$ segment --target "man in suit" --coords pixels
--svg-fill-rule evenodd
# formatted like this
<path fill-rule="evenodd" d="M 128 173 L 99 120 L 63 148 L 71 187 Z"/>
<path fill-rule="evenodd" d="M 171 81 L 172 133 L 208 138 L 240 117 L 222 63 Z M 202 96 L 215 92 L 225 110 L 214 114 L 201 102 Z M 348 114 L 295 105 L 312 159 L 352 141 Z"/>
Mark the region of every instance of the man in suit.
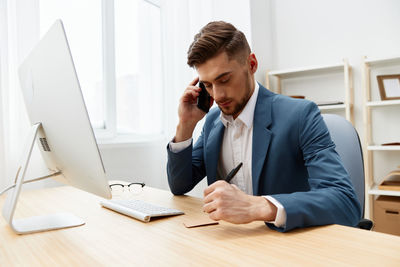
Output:
<path fill-rule="evenodd" d="M 254 81 L 254 75 L 258 64 L 255 55 L 251 52 L 244 34 L 228 23 L 219 21 L 207 24 L 195 37 L 188 51 L 188 65 L 196 69 L 198 77 L 189 84 L 181 97 L 178 111 L 179 119 L 175 137 L 168 145 L 168 161 L 167 168 L 169 185 L 172 193 L 178 195 L 187 193 L 206 176 L 209 185 L 204 191 L 204 204 L 203 209 L 213 220 L 224 220 L 235 224 L 263 221 L 270 227 L 279 231 L 287 231 L 295 228 L 335 223 L 352 226 L 357 224 L 361 216 L 360 206 L 348 175 L 337 152 L 317 106 L 311 101 L 295 99 L 272 93 Z M 191 144 L 194 127 L 206 114 L 195 105 L 201 89 L 196 85 L 200 80 L 205 86 L 207 91 L 218 106 L 208 113 L 200 136 L 195 145 Z M 223 178 L 240 163 L 244 164 L 229 184 Z"/>

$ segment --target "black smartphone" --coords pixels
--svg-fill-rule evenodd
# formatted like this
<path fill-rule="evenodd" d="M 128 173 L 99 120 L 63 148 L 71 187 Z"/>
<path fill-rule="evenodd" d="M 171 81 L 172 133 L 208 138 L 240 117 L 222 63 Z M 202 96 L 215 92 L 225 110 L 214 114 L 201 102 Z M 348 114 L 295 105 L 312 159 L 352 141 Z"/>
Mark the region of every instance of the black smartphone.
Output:
<path fill-rule="evenodd" d="M 203 111 L 207 113 L 209 113 L 208 112 L 210 108 L 211 97 L 206 90 L 206 89 L 203 83 L 201 82 L 199 82 L 199 86 L 201 89 L 201 90 L 197 99 L 197 107 Z"/>

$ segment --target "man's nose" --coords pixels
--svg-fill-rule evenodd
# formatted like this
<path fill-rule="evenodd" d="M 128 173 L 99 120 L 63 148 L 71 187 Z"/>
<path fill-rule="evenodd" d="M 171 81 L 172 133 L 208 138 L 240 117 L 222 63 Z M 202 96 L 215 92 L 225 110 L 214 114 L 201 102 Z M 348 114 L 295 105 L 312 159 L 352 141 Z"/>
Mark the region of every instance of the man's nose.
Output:
<path fill-rule="evenodd" d="M 226 97 L 226 95 L 225 90 L 224 90 L 221 88 L 217 86 L 214 86 L 213 89 L 213 97 L 216 102 L 218 102 L 223 101 Z"/>

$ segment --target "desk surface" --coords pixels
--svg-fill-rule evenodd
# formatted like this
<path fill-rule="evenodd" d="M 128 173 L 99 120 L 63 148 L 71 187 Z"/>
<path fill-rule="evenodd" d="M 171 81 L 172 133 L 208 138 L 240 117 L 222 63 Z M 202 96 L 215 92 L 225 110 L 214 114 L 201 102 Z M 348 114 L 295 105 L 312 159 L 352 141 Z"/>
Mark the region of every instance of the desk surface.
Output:
<path fill-rule="evenodd" d="M 238 225 L 222 222 L 218 225 L 188 229 L 183 226 L 185 219 L 205 216 L 201 211 L 202 199 L 185 196 L 173 196 L 169 192 L 148 187 L 137 197 L 152 203 L 183 210 L 187 214 L 179 216 L 154 220 L 148 223 L 144 223 L 101 207 L 99 203 L 100 198 L 70 187 L 59 187 L 23 192 L 17 212 L 17 217 L 40 215 L 57 212 L 71 212 L 87 221 L 85 226 L 20 236 L 14 233 L 6 223 L 4 218 L 0 218 L 0 266 L 61 266 L 104 266 L 151 266 L 226 265 L 233 266 L 266 265 L 346 265 L 391 266 L 400 265 L 400 237 L 335 225 L 295 230 L 287 233 L 281 233 L 271 230 L 261 222 L 257 222 L 245 225 Z M 0 200 L 0 207 L 3 208 L 4 196 Z"/>

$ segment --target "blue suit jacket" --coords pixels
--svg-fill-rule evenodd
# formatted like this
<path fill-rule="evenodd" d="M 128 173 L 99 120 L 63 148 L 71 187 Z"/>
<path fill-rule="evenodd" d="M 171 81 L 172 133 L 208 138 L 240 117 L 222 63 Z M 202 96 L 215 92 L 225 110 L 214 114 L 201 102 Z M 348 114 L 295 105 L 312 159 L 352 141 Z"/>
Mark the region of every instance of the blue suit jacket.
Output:
<path fill-rule="evenodd" d="M 357 224 L 361 216 L 360 206 L 351 182 L 332 141 L 330 135 L 316 104 L 310 101 L 295 99 L 272 93 L 260 85 L 254 114 L 252 154 L 252 182 L 254 195 L 271 195 L 283 205 L 287 214 L 286 225 L 283 229 L 267 224 L 279 231 L 287 231 L 294 228 L 328 224 L 339 224 L 353 226 Z M 208 185 L 216 182 L 217 167 L 223 135 L 225 129 L 220 119 L 220 108 L 214 108 L 207 114 L 201 135 L 195 145 L 189 147 L 178 153 L 173 153 L 168 149 L 168 158 L 167 169 L 169 185 L 172 193 L 178 195 L 187 193 L 201 180 L 207 175 Z"/>

